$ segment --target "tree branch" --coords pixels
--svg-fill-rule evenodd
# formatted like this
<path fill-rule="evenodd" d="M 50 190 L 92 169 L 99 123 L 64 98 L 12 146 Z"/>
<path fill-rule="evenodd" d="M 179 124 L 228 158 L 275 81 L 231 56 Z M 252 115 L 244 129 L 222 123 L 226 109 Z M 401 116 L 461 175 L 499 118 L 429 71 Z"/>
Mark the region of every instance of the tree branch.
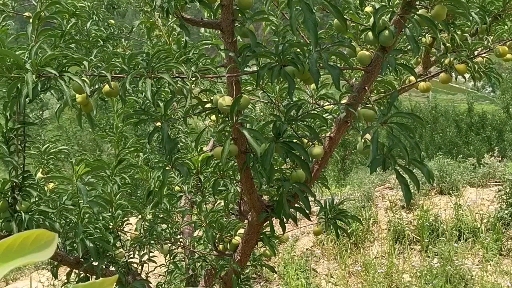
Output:
<path fill-rule="evenodd" d="M 307 183 L 310 187 L 316 182 L 327 165 L 336 148 L 345 134 L 347 133 L 356 114 L 352 111 L 356 111 L 363 102 L 368 92 L 378 76 L 386 56 L 393 48 L 394 45 L 390 47 L 380 47 L 375 53 L 373 60 L 367 68 L 360 81 L 354 86 L 354 91 L 347 100 L 344 114 L 336 119 L 335 124 L 330 135 L 324 145 L 324 156 L 313 164 L 312 171 L 312 177 Z M 411 9 L 416 6 L 416 0 L 403 0 L 400 8 L 392 23 L 396 30 L 397 37 L 400 36 L 405 26 L 408 16 L 412 13 Z M 295 196 L 295 202 L 298 202 L 298 196 Z"/>
<path fill-rule="evenodd" d="M 84 261 L 78 257 L 69 255 L 63 251 L 57 250 L 49 259 L 61 265 L 88 275 L 94 277 L 98 276 L 105 277 L 110 277 L 118 274 L 115 270 L 109 269 L 92 264 L 88 264 Z M 148 281 L 141 276 L 135 269 L 130 269 L 129 273 L 126 277 L 127 282 L 131 284 L 132 283 L 141 280 L 147 282 L 146 285 L 147 288 L 151 288 Z M 0 240 L 8 237 L 13 235 L 0 234 Z"/>
<path fill-rule="evenodd" d="M 220 21 L 217 20 L 199 19 L 180 13 L 176 13 L 176 17 L 183 20 L 186 23 L 192 26 L 209 29 L 221 31 L 221 26 Z"/>
<path fill-rule="evenodd" d="M 431 52 L 437 40 L 437 38 L 432 38 L 432 42 L 428 44 L 424 51 L 421 61 L 421 68 L 424 73 L 430 69 L 433 65 L 431 56 Z"/>
<path fill-rule="evenodd" d="M 438 76 L 442 73 L 447 71 L 447 69 L 441 69 L 437 71 L 427 75 L 427 72 L 432 68 L 435 63 L 429 62 L 430 66 L 426 66 L 420 65 L 420 71 L 416 72 L 420 76 L 415 82 L 404 85 L 398 88 L 398 94 L 400 95 L 412 89 L 416 85 L 420 82 L 428 81 Z M 483 50 L 468 58 L 470 60 L 480 57 L 492 51 L 493 51 L 495 45 L 503 45 L 511 41 L 512 41 L 512 37 L 511 39 L 504 40 L 494 44 L 490 45 L 492 47 L 487 49 Z M 375 96 L 373 101 L 377 101 L 390 96 L 394 91 L 388 93 Z"/>
<path fill-rule="evenodd" d="M 265 211 L 265 204 L 259 194 L 255 184 L 250 166 L 247 162 L 248 142 L 241 129 L 244 125 L 236 118 L 232 130 L 232 140 L 239 150 L 236 160 L 240 177 L 241 194 L 240 197 L 244 211 L 247 211 L 247 225 L 239 246 L 233 257 L 234 264 L 243 269 L 247 264 L 253 251 L 257 244 L 265 222 L 259 217 Z M 234 5 L 233 0 L 221 0 L 221 16 L 220 25 L 221 37 L 225 48 L 230 52 L 226 54 L 225 64 L 227 71 L 230 75 L 226 77 L 226 81 L 228 94 L 231 98 L 241 97 L 242 89 L 239 75 L 240 71 L 237 63 L 238 45 L 234 30 L 235 19 L 234 18 Z M 231 268 L 221 277 L 223 286 L 229 288 L 233 287 L 233 275 L 236 273 L 234 268 Z M 204 279 L 203 283 L 213 285 L 211 279 Z M 211 272 L 207 272 L 204 277 L 211 277 Z"/>
<path fill-rule="evenodd" d="M 110 277 L 118 274 L 115 270 L 109 269 L 95 265 L 91 264 L 87 264 L 82 260 L 78 257 L 70 256 L 65 253 L 65 252 L 57 250 L 54 254 L 50 259 L 55 262 L 56 262 L 73 270 L 76 270 L 91 276 L 98 276 L 97 270 L 100 270 L 101 272 L 99 276 L 104 277 Z M 133 269 L 129 269 L 131 270 L 126 277 L 127 283 L 132 283 L 138 280 L 148 281 L 137 272 Z M 146 283 L 146 287 L 150 288 L 149 281 Z"/>

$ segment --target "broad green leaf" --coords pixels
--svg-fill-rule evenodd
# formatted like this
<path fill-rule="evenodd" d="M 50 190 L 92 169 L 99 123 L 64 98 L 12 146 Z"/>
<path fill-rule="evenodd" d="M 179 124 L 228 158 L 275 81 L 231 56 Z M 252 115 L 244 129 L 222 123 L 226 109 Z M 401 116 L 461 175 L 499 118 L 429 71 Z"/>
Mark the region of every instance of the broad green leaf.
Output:
<path fill-rule="evenodd" d="M 18 267 L 43 261 L 49 259 L 54 253 L 57 247 L 58 239 L 58 234 L 42 229 L 35 229 L 15 234 L 1 241 L 0 242 L 0 279 L 4 277 L 11 270 Z"/>
<path fill-rule="evenodd" d="M 85 283 L 77 284 L 72 286 L 72 288 L 113 288 L 115 285 L 118 279 L 118 275 L 117 275 L 107 278 L 103 278 L 98 280 L 92 281 Z"/>

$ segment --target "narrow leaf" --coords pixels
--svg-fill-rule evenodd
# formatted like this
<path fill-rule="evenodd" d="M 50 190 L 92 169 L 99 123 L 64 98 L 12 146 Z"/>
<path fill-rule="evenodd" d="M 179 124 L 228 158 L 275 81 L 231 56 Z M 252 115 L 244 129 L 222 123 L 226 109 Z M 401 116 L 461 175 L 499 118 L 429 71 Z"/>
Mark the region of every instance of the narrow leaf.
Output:
<path fill-rule="evenodd" d="M 403 195 L 406 205 L 409 206 L 412 200 L 412 192 L 410 188 L 409 184 L 407 180 L 401 173 L 397 168 L 394 168 L 394 173 L 395 171 L 396 178 L 400 185 Z"/>

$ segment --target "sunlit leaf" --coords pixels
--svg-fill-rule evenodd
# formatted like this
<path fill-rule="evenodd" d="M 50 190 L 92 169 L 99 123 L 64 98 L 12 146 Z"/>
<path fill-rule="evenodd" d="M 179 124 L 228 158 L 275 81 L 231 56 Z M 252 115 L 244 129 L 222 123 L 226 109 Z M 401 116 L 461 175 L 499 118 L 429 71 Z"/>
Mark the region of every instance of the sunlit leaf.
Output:
<path fill-rule="evenodd" d="M 42 229 L 34 229 L 15 234 L 7 238 L 0 241 L 0 279 L 4 277 L 8 272 L 15 268 L 47 260 L 53 255 L 57 247 L 58 239 L 58 234 Z"/>

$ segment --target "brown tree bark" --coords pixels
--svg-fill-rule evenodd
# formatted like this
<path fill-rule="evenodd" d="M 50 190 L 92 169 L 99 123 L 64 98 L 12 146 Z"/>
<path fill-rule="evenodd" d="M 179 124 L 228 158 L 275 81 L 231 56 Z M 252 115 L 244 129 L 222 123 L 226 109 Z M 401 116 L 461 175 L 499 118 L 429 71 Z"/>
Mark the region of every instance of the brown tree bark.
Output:
<path fill-rule="evenodd" d="M 240 152 L 236 158 L 237 163 L 240 176 L 241 190 L 241 198 L 243 209 L 248 211 L 248 222 L 241 242 L 233 258 L 235 265 L 244 268 L 248 262 L 252 253 L 258 242 L 264 223 L 259 217 L 264 211 L 265 205 L 257 190 L 253 177 L 252 172 L 247 164 L 247 155 L 248 149 L 247 140 L 240 129 L 242 123 L 236 121 L 232 129 L 232 137 L 234 144 L 238 147 Z M 238 75 L 240 70 L 236 63 L 236 59 L 238 50 L 238 45 L 234 30 L 235 24 L 233 0 L 221 0 L 221 17 L 220 21 L 221 29 L 221 36 L 224 46 L 230 53 L 226 53 L 225 65 L 227 68 L 227 74 Z M 226 81 L 229 96 L 234 97 L 240 97 L 242 92 L 240 76 L 227 76 Z M 232 279 L 236 269 L 230 269 L 226 274 L 222 276 L 223 287 L 233 287 Z"/>
<path fill-rule="evenodd" d="M 246 154 L 248 150 L 247 140 L 239 128 L 243 125 L 239 122 L 235 122 L 232 131 L 232 139 L 238 147 L 240 152 L 236 157 L 240 178 L 242 207 L 248 211 L 248 222 L 241 242 L 233 258 L 234 264 L 241 269 L 245 268 L 257 244 L 265 223 L 269 219 L 261 220 L 260 216 L 265 210 L 265 203 L 259 194 L 255 185 L 252 173 L 248 167 Z M 371 87 L 379 75 L 384 60 L 393 47 L 380 47 L 376 52 L 371 64 L 367 67 L 360 81 L 355 85 L 353 94 L 349 97 L 344 115 L 336 120 L 330 136 L 324 145 L 325 152 L 323 157 L 313 164 L 312 177 L 308 182 L 311 187 L 319 177 L 327 165 L 329 160 L 343 137 L 350 128 L 355 115 L 353 113 L 363 102 Z M 237 49 L 237 41 L 234 33 L 235 21 L 233 11 L 233 0 L 221 0 L 221 14 L 220 25 L 221 37 L 225 47 L 230 53 L 226 54 L 225 66 L 227 70 L 226 82 L 229 96 L 234 98 L 241 96 L 240 68 L 236 65 Z M 408 17 L 416 4 L 416 0 L 403 0 L 400 9 L 392 23 L 396 30 L 397 37 L 402 33 Z M 223 286 L 227 288 L 233 287 L 233 277 L 238 269 L 231 268 L 221 277 Z M 213 269 L 206 272 L 202 284 L 206 287 L 212 286 L 211 276 L 214 271 Z"/>

